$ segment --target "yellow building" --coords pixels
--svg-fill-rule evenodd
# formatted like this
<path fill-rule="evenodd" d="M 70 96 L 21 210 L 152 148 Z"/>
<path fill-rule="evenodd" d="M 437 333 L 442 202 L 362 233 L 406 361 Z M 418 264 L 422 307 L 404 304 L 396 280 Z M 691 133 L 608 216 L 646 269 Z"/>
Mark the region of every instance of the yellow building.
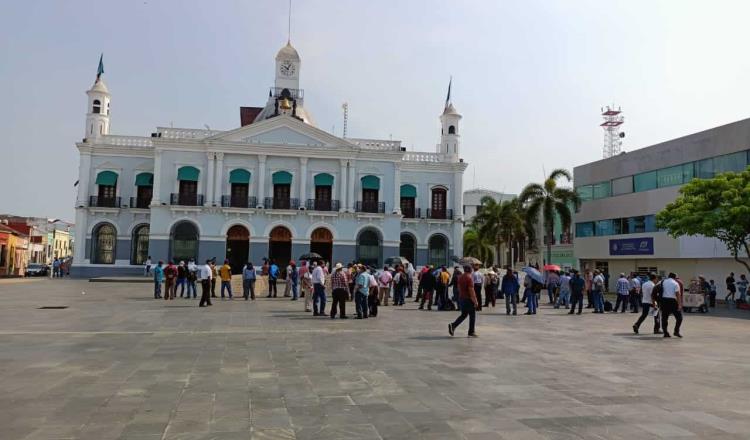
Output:
<path fill-rule="evenodd" d="M 0 276 L 23 276 L 27 265 L 29 241 L 27 236 L 3 224 L 0 224 Z"/>

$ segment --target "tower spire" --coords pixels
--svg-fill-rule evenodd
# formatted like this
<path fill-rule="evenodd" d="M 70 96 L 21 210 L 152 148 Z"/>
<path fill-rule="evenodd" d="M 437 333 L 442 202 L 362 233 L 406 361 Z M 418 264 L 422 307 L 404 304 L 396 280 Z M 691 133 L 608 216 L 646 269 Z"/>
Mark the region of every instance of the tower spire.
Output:
<path fill-rule="evenodd" d="M 446 107 L 449 105 L 451 98 L 451 91 L 452 81 L 452 77 L 451 75 L 449 82 L 445 105 Z"/>
<path fill-rule="evenodd" d="M 103 54 L 104 53 L 100 54 L 100 57 L 98 65 L 97 72 L 96 80 L 98 81 L 103 73 L 104 73 L 103 58 Z"/>

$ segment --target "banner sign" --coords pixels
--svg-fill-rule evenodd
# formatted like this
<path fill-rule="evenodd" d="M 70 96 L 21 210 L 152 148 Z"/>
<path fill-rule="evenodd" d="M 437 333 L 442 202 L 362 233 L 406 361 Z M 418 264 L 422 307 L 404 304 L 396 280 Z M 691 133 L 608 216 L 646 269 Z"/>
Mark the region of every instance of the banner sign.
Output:
<path fill-rule="evenodd" d="M 643 238 L 615 239 L 609 240 L 609 247 L 610 255 L 616 256 L 635 255 L 654 255 L 654 245 L 652 237 L 645 237 Z"/>

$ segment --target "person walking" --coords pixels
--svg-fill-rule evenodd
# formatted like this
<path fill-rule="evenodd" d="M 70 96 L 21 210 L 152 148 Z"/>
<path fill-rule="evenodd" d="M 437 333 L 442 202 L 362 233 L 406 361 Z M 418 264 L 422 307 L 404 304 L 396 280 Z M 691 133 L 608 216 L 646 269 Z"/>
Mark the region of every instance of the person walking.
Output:
<path fill-rule="evenodd" d="M 159 261 L 157 265 L 154 269 L 154 299 L 161 299 L 161 289 L 164 278 L 163 262 Z"/>
<path fill-rule="evenodd" d="M 630 291 L 630 281 L 626 278 L 624 273 L 620 273 L 620 277 L 618 278 L 616 286 L 617 298 L 615 305 L 612 311 L 614 313 L 616 313 L 621 303 L 622 307 L 621 313 L 625 313 L 627 307 Z"/>
<path fill-rule="evenodd" d="M 716 302 L 717 291 L 717 287 L 714 280 L 712 278 L 709 283 L 709 289 L 710 307 L 715 308 Z"/>
<path fill-rule="evenodd" d="M 211 293 L 211 297 L 216 298 L 217 298 L 217 296 L 215 292 L 216 283 L 218 278 L 218 268 L 217 268 L 215 263 L 215 259 L 211 259 L 210 262 L 211 275 L 210 282 Z"/>
<path fill-rule="evenodd" d="M 562 304 L 566 309 L 569 304 L 570 300 L 570 283 L 571 279 L 570 275 L 566 271 L 560 276 L 559 287 L 559 294 L 554 307 L 555 309 L 559 309 Z"/>
<path fill-rule="evenodd" d="M 211 295 L 210 295 L 212 283 L 211 282 L 213 278 L 213 269 L 211 265 L 211 260 L 206 260 L 205 264 L 199 267 L 198 276 L 200 280 L 202 293 L 201 294 L 201 298 L 199 303 L 199 307 L 211 306 Z"/>
<path fill-rule="evenodd" d="M 248 296 L 253 302 L 255 299 L 255 284 L 257 276 L 256 271 L 252 263 L 253 262 L 247 262 L 243 269 L 242 273 L 243 287 L 243 296 L 246 301 L 248 300 Z"/>
<path fill-rule="evenodd" d="M 479 305 L 474 284 L 474 280 L 472 276 L 472 268 L 469 264 L 464 267 L 464 273 L 460 276 L 458 281 L 459 285 L 459 301 L 461 314 L 456 320 L 448 325 L 449 335 L 454 336 L 455 330 L 468 316 L 469 322 L 468 337 L 476 337 L 478 336 L 475 330 L 476 320 L 476 310 Z"/>
<path fill-rule="evenodd" d="M 749 282 L 745 274 L 741 274 L 740 279 L 736 283 L 737 290 L 740 295 L 739 301 L 743 303 L 747 303 L 747 294 Z"/>
<path fill-rule="evenodd" d="M 671 337 L 668 330 L 668 319 L 670 315 L 674 315 L 676 321 L 673 334 L 681 339 L 682 337 L 680 330 L 683 318 L 682 313 L 682 304 L 683 293 L 680 285 L 676 279 L 678 277 L 673 273 L 669 273 L 667 279 L 662 282 L 662 293 L 660 305 L 661 313 L 661 322 L 664 338 Z"/>
<path fill-rule="evenodd" d="M 378 301 L 384 306 L 388 306 L 389 299 L 390 295 L 390 291 L 393 283 L 393 277 L 387 266 L 384 266 L 382 272 L 379 273 L 377 278 L 378 286 Z M 396 300 L 394 294 L 394 305 Z"/>
<path fill-rule="evenodd" d="M 524 286 L 525 288 L 524 295 L 526 299 L 527 311 L 524 315 L 535 315 L 537 311 L 538 305 L 538 300 L 543 284 L 533 279 L 529 276 L 524 277 Z"/>
<path fill-rule="evenodd" d="M 582 312 L 583 304 L 583 297 L 586 284 L 584 280 L 580 276 L 579 272 L 577 270 L 573 270 L 573 276 L 571 277 L 569 282 L 571 295 L 571 301 L 570 310 L 567 314 L 573 314 L 577 303 L 578 306 L 578 311 L 577 313 L 579 316 Z"/>
<path fill-rule="evenodd" d="M 332 302 L 330 315 L 331 319 L 335 319 L 338 309 L 339 319 L 349 319 L 346 315 L 345 307 L 348 296 L 348 278 L 341 263 L 337 263 L 331 276 L 332 294 Z"/>
<path fill-rule="evenodd" d="M 630 290 L 629 294 L 631 313 L 638 313 L 641 302 L 641 281 L 636 273 L 632 273 L 629 280 L 630 284 Z"/>
<path fill-rule="evenodd" d="M 164 300 L 174 300 L 176 293 L 176 285 L 175 281 L 177 276 L 177 269 L 173 261 L 170 261 L 164 270 L 165 285 Z"/>
<path fill-rule="evenodd" d="M 357 275 L 355 283 L 355 306 L 357 315 L 357 319 L 368 319 L 368 306 L 367 297 L 369 293 L 370 285 L 370 277 L 367 273 L 364 266 L 360 264 L 357 267 Z"/>
<path fill-rule="evenodd" d="M 731 304 L 735 302 L 736 285 L 733 271 L 732 271 L 726 279 L 726 288 L 728 293 L 725 298 L 725 302 L 728 304 Z M 731 303 L 730 301 L 731 298 Z"/>
<path fill-rule="evenodd" d="M 268 294 L 266 298 L 277 297 L 277 281 L 279 273 L 279 268 L 272 259 L 268 271 Z"/>
<path fill-rule="evenodd" d="M 475 295 L 478 302 L 477 311 L 482 311 L 482 286 L 484 279 L 483 275 L 479 271 L 479 265 L 475 265 L 473 268 L 472 277 L 474 285 Z"/>
<path fill-rule="evenodd" d="M 183 298 L 186 286 L 187 278 L 187 269 L 185 265 L 184 261 L 180 261 L 177 267 L 177 276 L 176 281 L 175 290 L 180 289 L 180 298 Z M 188 292 L 188 298 L 189 296 L 189 290 Z"/>
<path fill-rule="evenodd" d="M 489 307 L 490 305 L 494 308 L 496 304 L 496 297 L 498 292 L 499 286 L 499 280 L 496 273 L 492 268 L 486 274 L 484 280 L 484 290 L 485 292 L 484 307 Z"/>
<path fill-rule="evenodd" d="M 313 296 L 313 308 L 314 316 L 320 316 L 325 315 L 326 296 L 325 289 L 325 273 L 321 264 L 315 264 L 312 274 Z"/>
<path fill-rule="evenodd" d="M 653 296 L 657 278 L 655 274 L 652 273 L 648 275 L 648 280 L 642 284 L 641 289 L 642 297 L 641 302 L 642 307 L 640 316 L 633 326 L 633 330 L 635 334 L 639 334 L 639 329 L 641 325 L 648 316 L 651 310 L 656 311 L 654 315 L 654 334 L 658 334 L 662 333 L 659 322 L 659 314 L 656 307 L 656 300 Z"/>
<path fill-rule="evenodd" d="M 555 304 L 559 286 L 560 282 L 560 277 L 557 271 L 550 271 L 547 273 L 546 286 L 547 292 L 550 306 Z"/>
<path fill-rule="evenodd" d="M 594 270 L 594 277 L 592 281 L 592 299 L 594 303 L 594 309 L 593 313 L 604 314 L 604 300 L 603 293 L 604 289 L 605 281 L 603 276 L 599 270 Z"/>
<path fill-rule="evenodd" d="M 229 264 L 229 260 L 225 259 L 224 263 L 220 269 L 219 272 L 221 280 L 221 299 L 224 300 L 225 296 L 225 288 L 228 293 L 228 297 L 231 301 L 233 299 L 231 287 L 231 276 L 232 278 L 231 268 Z"/>
<path fill-rule="evenodd" d="M 423 311 L 425 302 L 429 303 L 428 304 L 427 310 L 432 310 L 433 299 L 433 295 L 435 288 L 436 281 L 430 265 L 427 265 L 428 270 L 423 272 L 421 277 L 422 295 L 421 301 L 419 309 Z"/>
<path fill-rule="evenodd" d="M 510 268 L 508 268 L 505 275 L 503 276 L 501 284 L 501 291 L 505 297 L 506 315 L 511 315 L 511 305 L 512 307 L 512 314 L 517 316 L 517 295 L 520 287 L 518 281 Z"/>
<path fill-rule="evenodd" d="M 152 264 L 151 256 L 148 256 L 144 264 L 144 266 L 145 276 L 149 276 L 151 274 L 151 270 Z"/>

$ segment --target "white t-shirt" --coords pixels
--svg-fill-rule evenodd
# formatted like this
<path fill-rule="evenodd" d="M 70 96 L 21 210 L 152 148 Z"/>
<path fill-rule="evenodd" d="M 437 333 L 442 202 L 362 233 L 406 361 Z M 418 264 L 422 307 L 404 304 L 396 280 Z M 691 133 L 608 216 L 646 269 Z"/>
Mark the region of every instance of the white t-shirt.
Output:
<path fill-rule="evenodd" d="M 673 278 L 668 278 L 662 282 L 663 293 L 662 296 L 664 298 L 676 298 L 678 293 L 680 289 L 679 285 Z"/>
<path fill-rule="evenodd" d="M 604 277 L 600 274 L 595 276 L 593 280 L 594 288 L 594 289 L 598 289 L 603 290 L 604 288 Z"/>
<path fill-rule="evenodd" d="M 651 304 L 652 302 L 652 292 L 655 286 L 653 282 L 649 280 L 642 285 L 642 291 L 643 295 L 642 298 L 642 303 L 645 304 Z"/>

